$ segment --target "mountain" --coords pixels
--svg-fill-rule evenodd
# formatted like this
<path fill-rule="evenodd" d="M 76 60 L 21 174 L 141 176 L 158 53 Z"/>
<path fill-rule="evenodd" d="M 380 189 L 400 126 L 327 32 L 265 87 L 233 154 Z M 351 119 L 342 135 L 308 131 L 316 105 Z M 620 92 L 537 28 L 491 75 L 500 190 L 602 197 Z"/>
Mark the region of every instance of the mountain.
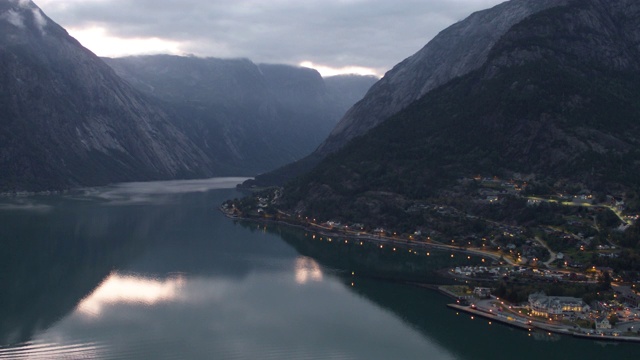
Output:
<path fill-rule="evenodd" d="M 452 79 L 466 74 L 481 67 L 486 61 L 490 50 L 499 39 L 515 24 L 531 15 L 551 7 L 559 6 L 566 2 L 562 0 L 517 0 L 506 2 L 487 10 L 477 12 L 441 32 L 419 51 L 397 65 L 372 87 L 368 95 L 349 110 L 316 152 L 324 156 L 344 146 L 349 140 L 361 135 L 423 96 L 431 90 L 446 83 Z"/>
<path fill-rule="evenodd" d="M 626 199 L 629 209 L 638 209 L 640 161 L 640 69 L 640 4 L 630 0 L 574 0 L 524 17 L 508 28 L 488 49 L 485 60 L 480 66 L 429 91 L 404 109 L 328 156 L 309 173 L 286 186 L 280 205 L 282 209 L 315 217 L 359 221 L 364 218 L 373 223 L 391 227 L 411 220 L 413 227 L 424 221 L 416 210 L 425 203 L 454 204 L 468 208 L 472 202 L 464 191 L 477 191 L 473 187 L 461 190 L 464 182 L 478 175 L 510 179 L 524 179 L 529 185 L 554 193 L 615 194 Z M 394 74 L 411 70 L 406 61 L 394 69 Z M 532 2 L 514 0 L 503 7 Z M 364 101 L 380 88 L 376 84 Z"/>
<path fill-rule="evenodd" d="M 112 69 L 74 39 L 62 28 L 45 15 L 33 2 L 24 0 L 8 0 L 0 2 L 0 167 L 0 191 L 47 190 L 124 181 L 200 177 L 215 175 L 208 157 L 177 128 L 170 121 L 169 116 L 145 96 L 118 77 Z"/>
<path fill-rule="evenodd" d="M 313 151 L 328 134 L 345 111 L 362 97 L 376 79 L 372 77 L 340 77 L 323 79 L 316 70 L 283 65 L 256 64 L 246 59 L 222 59 L 159 55 L 130 57 L 114 59 L 104 59 L 119 75 L 139 90 L 162 101 L 167 111 L 173 114 L 174 123 L 194 140 L 209 156 L 224 160 L 226 171 L 235 174 L 251 175 L 269 170 L 296 160 Z"/>
<path fill-rule="evenodd" d="M 352 139 L 362 135 L 388 118 L 397 113 L 433 89 L 481 67 L 486 61 L 491 48 L 512 26 L 529 16 L 546 9 L 564 4 L 566 0 L 511 0 L 489 9 L 477 12 L 441 32 L 415 54 L 398 64 L 370 89 L 365 97 L 348 110 L 329 135 L 311 155 L 296 162 L 257 177 L 244 183 L 243 187 L 257 186 L 280 185 L 307 172 L 321 161 L 324 157 L 346 145 Z"/>

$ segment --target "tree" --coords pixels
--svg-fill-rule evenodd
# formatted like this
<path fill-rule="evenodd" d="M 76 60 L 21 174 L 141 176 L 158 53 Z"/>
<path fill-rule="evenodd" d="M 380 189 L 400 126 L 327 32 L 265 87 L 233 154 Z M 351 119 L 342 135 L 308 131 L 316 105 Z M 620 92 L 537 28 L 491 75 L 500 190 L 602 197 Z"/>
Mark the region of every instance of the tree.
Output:
<path fill-rule="evenodd" d="M 606 291 L 611 289 L 611 277 L 608 271 L 603 271 L 603 275 L 600 279 L 598 287 L 599 292 L 600 291 Z"/>

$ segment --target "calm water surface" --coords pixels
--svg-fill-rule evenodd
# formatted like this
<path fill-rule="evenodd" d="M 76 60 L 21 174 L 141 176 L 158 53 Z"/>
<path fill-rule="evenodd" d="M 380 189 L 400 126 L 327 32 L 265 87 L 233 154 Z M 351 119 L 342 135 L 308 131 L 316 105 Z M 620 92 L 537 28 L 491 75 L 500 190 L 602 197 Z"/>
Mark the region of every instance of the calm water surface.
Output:
<path fill-rule="evenodd" d="M 429 271 L 441 266 L 449 254 L 427 256 L 344 242 L 337 239 L 312 239 L 312 234 L 290 229 L 232 222 L 216 210 L 224 199 L 242 196 L 232 188 L 240 179 L 214 179 L 200 181 L 165 182 L 129 184 L 87 190 L 62 196 L 35 196 L 0 200 L 0 359 L 513 359 L 562 358 L 566 359 L 635 358 L 640 347 L 630 344 L 609 345 L 570 338 L 527 333 L 460 315 L 445 307 L 448 299 L 432 291 L 372 278 L 381 276 L 376 267 L 384 267 L 384 273 L 403 273 L 437 281 Z"/>

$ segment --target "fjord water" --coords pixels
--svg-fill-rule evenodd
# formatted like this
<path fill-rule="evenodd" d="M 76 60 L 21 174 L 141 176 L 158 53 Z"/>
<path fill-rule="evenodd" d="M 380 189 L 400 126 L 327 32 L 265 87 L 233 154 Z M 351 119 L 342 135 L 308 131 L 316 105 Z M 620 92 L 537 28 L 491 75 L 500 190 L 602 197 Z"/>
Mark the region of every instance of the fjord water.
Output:
<path fill-rule="evenodd" d="M 0 199 L 0 359 L 445 359 L 533 359 L 561 357 L 568 359 L 591 358 L 628 358 L 637 353 L 637 345 L 623 344 L 610 345 L 545 334 L 530 334 L 459 314 L 445 307 L 448 299 L 432 290 L 376 279 L 375 264 L 399 271 L 394 262 L 418 272 L 425 272 L 424 263 L 442 267 L 442 261 L 416 255 L 410 259 L 391 252 L 375 252 L 371 247 L 316 240 L 308 232 L 275 226 L 235 222 L 224 217 L 216 208 L 223 200 L 242 196 L 232 188 L 242 179 L 212 179 L 208 180 L 125 184 L 64 194 Z"/>

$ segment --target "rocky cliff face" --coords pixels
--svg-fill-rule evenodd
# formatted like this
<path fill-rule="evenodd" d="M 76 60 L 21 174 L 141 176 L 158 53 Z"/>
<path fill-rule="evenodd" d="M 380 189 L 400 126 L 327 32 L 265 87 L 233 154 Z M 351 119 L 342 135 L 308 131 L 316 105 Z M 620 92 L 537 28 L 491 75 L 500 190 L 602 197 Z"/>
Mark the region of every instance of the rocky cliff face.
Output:
<path fill-rule="evenodd" d="M 15 190 L 40 190 L 82 185 L 96 185 L 121 181 L 178 178 L 214 175 L 206 155 L 170 122 L 166 114 L 117 76 L 114 71 L 81 45 L 50 19 L 31 1 L 10 0 L 0 3 L 0 138 L 0 191 Z"/>
<path fill-rule="evenodd" d="M 511 27 L 529 16 L 546 9 L 566 4 L 566 0 L 511 0 L 490 9 L 474 13 L 464 20 L 444 30 L 418 52 L 397 65 L 372 87 L 365 97 L 348 111 L 331 133 L 328 139 L 318 148 L 317 153 L 324 156 L 344 146 L 349 140 L 361 135 L 435 88 L 446 83 L 452 79 L 466 74 L 481 67 L 486 62 L 490 49 Z"/>
<path fill-rule="evenodd" d="M 161 55 L 132 57 L 105 60 L 122 77 L 138 89 L 162 101 L 174 115 L 176 125 L 182 129 L 229 173 L 253 175 L 296 160 L 313 151 L 328 134 L 347 109 L 362 97 L 374 79 L 369 77 L 343 78 L 343 87 L 328 87 L 318 72 L 314 70 L 283 65 L 255 64 L 245 59 L 233 59 L 229 60 Z M 362 82 L 368 82 L 368 86 L 361 86 Z"/>

